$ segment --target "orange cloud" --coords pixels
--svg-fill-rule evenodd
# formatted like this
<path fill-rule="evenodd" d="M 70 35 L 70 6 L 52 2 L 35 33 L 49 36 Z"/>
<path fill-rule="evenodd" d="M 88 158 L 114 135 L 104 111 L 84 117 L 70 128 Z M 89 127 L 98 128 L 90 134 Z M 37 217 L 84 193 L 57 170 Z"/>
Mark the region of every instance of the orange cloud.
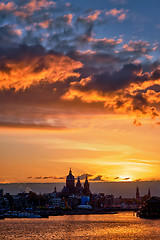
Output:
<path fill-rule="evenodd" d="M 68 14 L 63 16 L 66 20 L 67 24 L 71 24 L 72 22 L 73 15 L 72 14 Z"/>
<path fill-rule="evenodd" d="M 126 113 L 136 115 L 136 117 L 150 117 L 153 119 L 159 116 L 159 114 L 156 106 L 158 106 L 160 102 L 160 92 L 156 92 L 153 90 L 149 90 L 145 91 L 146 88 L 156 83 L 160 84 L 160 80 L 154 80 L 146 81 L 142 83 L 134 84 L 130 84 L 130 86 L 124 89 L 116 90 L 112 92 L 104 92 L 99 90 L 87 89 L 82 89 L 93 79 L 90 77 L 82 79 L 79 83 L 72 83 L 69 91 L 65 93 L 62 97 L 63 100 L 67 100 L 72 101 L 77 98 L 83 102 L 90 103 L 97 103 L 95 102 L 103 103 L 107 111 L 111 111 L 117 113 Z M 133 124 L 140 127 L 140 122 L 136 119 Z M 139 88 L 141 91 L 143 90 L 144 92 L 139 92 Z"/>
<path fill-rule="evenodd" d="M 24 6 L 20 8 L 20 9 L 15 12 L 15 15 L 20 17 L 25 18 L 28 16 L 31 16 L 35 11 L 40 10 L 43 8 L 47 8 L 53 6 L 57 5 L 56 4 L 56 3 L 52 1 L 42 0 L 32 0 Z"/>
<path fill-rule="evenodd" d="M 128 12 L 128 10 L 124 11 L 126 10 L 122 9 L 118 10 L 114 8 L 115 9 L 112 9 L 106 12 L 106 15 L 111 15 L 109 16 L 117 17 L 118 21 L 123 21 L 126 17 L 126 12 Z"/>
<path fill-rule="evenodd" d="M 94 39 L 93 37 L 92 41 L 95 43 L 98 43 L 96 42 L 103 44 L 107 44 L 111 46 L 114 46 L 118 44 L 122 43 L 123 40 L 120 38 L 118 40 L 112 39 L 102 38 L 104 39 Z"/>
<path fill-rule="evenodd" d="M 6 71 L 2 69 L 0 71 L 0 89 L 4 89 L 15 88 L 15 90 L 24 89 L 34 84 L 38 84 L 41 81 L 47 81 L 51 82 L 62 81 L 70 77 L 79 77 L 79 73 L 74 72 L 75 69 L 82 67 L 82 65 L 79 61 L 75 61 L 70 58 L 66 56 L 53 54 L 47 54 L 44 56 L 32 56 L 26 55 L 23 59 L 15 60 L 6 60 L 5 65 L 7 71 Z"/>
<path fill-rule="evenodd" d="M 76 98 L 82 99 L 80 100 L 87 103 L 98 102 L 105 102 L 106 98 L 105 96 L 101 96 L 99 92 L 94 90 L 86 91 L 88 92 L 83 92 L 79 90 L 73 89 L 72 88 L 67 92 L 66 91 L 65 95 L 63 95 L 61 99 L 66 100 L 70 100 L 70 101 Z"/>
<path fill-rule="evenodd" d="M 47 21 L 40 22 L 39 25 L 40 26 L 43 28 L 48 28 L 51 21 L 49 20 L 45 20 Z"/>
<path fill-rule="evenodd" d="M 122 48 L 123 51 L 133 52 L 134 51 L 141 51 L 142 53 L 146 53 L 148 46 L 149 48 L 149 43 L 139 40 L 140 41 L 136 41 L 132 42 L 134 41 L 129 41 L 129 42 L 128 44 L 124 44 Z"/>
<path fill-rule="evenodd" d="M 94 12 L 89 15 L 85 18 L 84 19 L 89 22 L 92 22 L 98 19 L 98 17 L 101 13 L 101 11 L 99 10 L 95 10 Z"/>
<path fill-rule="evenodd" d="M 52 6 L 54 6 L 56 3 L 52 1 L 42 0 L 38 1 L 40 0 L 33 0 L 31 1 L 22 8 L 25 9 L 29 12 L 32 13 L 37 10 L 39 10 L 44 7 L 45 8 Z"/>
<path fill-rule="evenodd" d="M 115 9 L 111 9 L 111 10 L 106 12 L 107 15 L 110 15 L 115 16 L 122 13 L 123 11 L 123 9 L 118 10 L 114 8 Z"/>
<path fill-rule="evenodd" d="M 126 18 L 126 14 L 124 13 L 122 14 L 118 17 L 119 22 L 120 21 L 122 21 Z"/>
<path fill-rule="evenodd" d="M 9 2 L 6 4 L 2 2 L 1 4 L 0 2 L 0 10 L 4 10 L 11 11 L 15 9 L 16 7 L 14 3 L 15 2 Z"/>

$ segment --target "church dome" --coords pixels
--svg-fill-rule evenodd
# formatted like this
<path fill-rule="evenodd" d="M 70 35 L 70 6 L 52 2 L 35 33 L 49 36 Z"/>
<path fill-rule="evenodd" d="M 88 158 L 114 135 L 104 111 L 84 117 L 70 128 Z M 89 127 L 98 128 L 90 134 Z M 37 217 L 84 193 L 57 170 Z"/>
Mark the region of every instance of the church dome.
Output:
<path fill-rule="evenodd" d="M 70 168 L 69 175 L 67 176 L 67 180 L 74 180 L 74 175 L 73 177 L 72 172 Z"/>

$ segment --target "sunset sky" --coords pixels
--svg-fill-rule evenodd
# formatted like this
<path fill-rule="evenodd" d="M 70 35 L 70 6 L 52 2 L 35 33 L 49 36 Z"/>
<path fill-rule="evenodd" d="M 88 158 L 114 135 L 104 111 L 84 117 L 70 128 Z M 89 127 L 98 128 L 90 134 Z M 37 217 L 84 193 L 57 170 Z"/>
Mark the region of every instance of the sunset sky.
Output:
<path fill-rule="evenodd" d="M 0 183 L 39 182 L 64 182 L 70 166 L 75 176 L 81 176 L 82 181 L 87 173 L 90 181 L 149 181 L 160 180 L 159 174 L 160 170 L 160 44 L 160 0 L 83 0 L 79 1 L 25 0 L 16 0 L 12 1 L 2 0 L 0 4 Z"/>

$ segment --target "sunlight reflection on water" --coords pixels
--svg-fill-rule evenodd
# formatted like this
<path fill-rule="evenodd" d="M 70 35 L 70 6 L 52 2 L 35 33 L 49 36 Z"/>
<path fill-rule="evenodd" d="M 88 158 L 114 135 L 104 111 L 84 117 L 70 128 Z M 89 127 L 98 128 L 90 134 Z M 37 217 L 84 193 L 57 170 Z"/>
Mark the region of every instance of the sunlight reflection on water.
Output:
<path fill-rule="evenodd" d="M 15 239 L 41 239 L 45 240 L 54 239 L 66 239 L 70 240 L 75 239 L 96 239 L 119 240 L 124 239 L 131 240 L 129 239 L 139 240 L 137 239 L 145 240 L 152 239 L 156 240 L 160 239 L 160 220 L 149 220 L 141 219 L 136 217 L 130 212 L 127 212 L 114 215 L 109 214 L 107 215 L 99 215 L 63 216 L 50 217 L 49 219 L 6 219 L 0 221 L 0 239 L 12 240 Z"/>

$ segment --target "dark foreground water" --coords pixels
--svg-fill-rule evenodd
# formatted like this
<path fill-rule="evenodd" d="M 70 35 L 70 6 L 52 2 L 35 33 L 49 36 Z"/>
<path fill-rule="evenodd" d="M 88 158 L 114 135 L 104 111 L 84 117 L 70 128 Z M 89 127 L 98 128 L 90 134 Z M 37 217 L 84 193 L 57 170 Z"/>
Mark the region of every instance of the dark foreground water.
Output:
<path fill-rule="evenodd" d="M 61 216 L 50 217 L 49 219 L 10 219 L 0 220 L 0 239 L 31 239 L 29 240 L 40 239 L 46 240 L 55 239 L 82 239 L 119 240 L 123 239 L 132 240 L 132 239 L 137 240 L 139 239 L 144 240 L 152 239 L 156 240 L 160 239 L 160 220 L 146 220 L 135 217 L 132 212 L 126 212 L 113 215 L 101 215 Z"/>

